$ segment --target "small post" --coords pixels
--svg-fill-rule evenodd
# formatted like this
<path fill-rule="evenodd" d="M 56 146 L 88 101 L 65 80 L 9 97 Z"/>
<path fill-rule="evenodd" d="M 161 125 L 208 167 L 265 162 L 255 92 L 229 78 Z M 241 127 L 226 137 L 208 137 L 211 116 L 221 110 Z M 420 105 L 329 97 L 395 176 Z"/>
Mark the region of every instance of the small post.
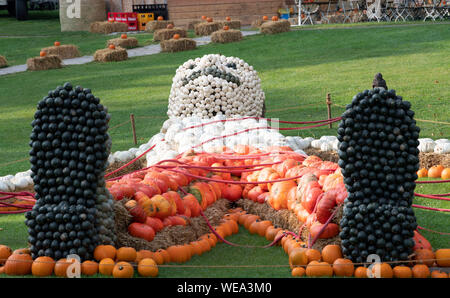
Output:
<path fill-rule="evenodd" d="M 331 94 L 329 93 L 327 93 L 326 98 L 326 99 L 327 108 L 328 116 L 329 121 L 332 117 L 331 108 L 332 103 L 331 98 Z M 332 123 L 329 123 L 329 128 L 332 128 Z"/>
<path fill-rule="evenodd" d="M 135 119 L 134 114 L 130 114 L 130 118 L 132 127 L 132 131 L 133 135 L 134 144 L 137 145 L 136 128 L 135 127 Z"/>

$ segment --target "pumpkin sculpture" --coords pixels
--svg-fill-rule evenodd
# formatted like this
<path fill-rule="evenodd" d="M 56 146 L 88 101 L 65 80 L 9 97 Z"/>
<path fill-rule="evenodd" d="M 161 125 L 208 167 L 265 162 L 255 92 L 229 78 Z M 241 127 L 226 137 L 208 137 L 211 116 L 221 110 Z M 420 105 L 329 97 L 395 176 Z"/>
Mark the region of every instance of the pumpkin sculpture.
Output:
<path fill-rule="evenodd" d="M 49 92 L 43 99 L 38 102 L 32 125 L 30 158 L 36 201 L 34 208 L 25 215 L 29 233 L 28 241 L 31 245 L 30 249 L 33 259 L 44 255 L 58 260 L 72 254 L 77 254 L 83 260 L 92 258 L 95 247 L 99 244 L 109 244 L 115 242 L 113 200 L 105 187 L 104 172 L 106 168 L 110 141 L 107 133 L 109 117 L 105 108 L 89 89 L 78 86 L 73 87 L 69 82 Z"/>
<path fill-rule="evenodd" d="M 265 96 L 260 85 L 260 80 L 256 71 L 244 61 L 235 57 L 226 57 L 222 55 L 211 54 L 198 58 L 188 60 L 178 68 L 174 77 L 169 97 L 169 104 L 167 113 L 170 118 L 181 117 L 198 116 L 202 118 L 211 118 L 217 115 L 223 115 L 230 117 L 234 115 L 249 116 L 261 116 L 263 113 L 263 107 Z"/>
<path fill-rule="evenodd" d="M 419 168 L 418 147 L 419 128 L 416 124 L 410 103 L 393 91 L 377 87 L 357 94 L 344 112 L 338 129 L 339 151 L 339 164 L 349 196 L 344 203 L 343 217 L 340 223 L 343 254 L 354 262 L 365 262 L 368 255 L 376 254 L 384 261 L 407 260 L 414 246 L 413 236 L 417 225 L 413 210 L 411 206 L 414 195 L 415 182 Z"/>

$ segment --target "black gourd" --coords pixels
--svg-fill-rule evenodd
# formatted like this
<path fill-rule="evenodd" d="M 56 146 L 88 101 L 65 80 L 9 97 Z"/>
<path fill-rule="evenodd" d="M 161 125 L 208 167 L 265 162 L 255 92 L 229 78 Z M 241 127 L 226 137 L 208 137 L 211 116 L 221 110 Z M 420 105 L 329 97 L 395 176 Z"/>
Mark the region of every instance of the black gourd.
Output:
<path fill-rule="evenodd" d="M 416 172 L 419 168 L 418 147 L 418 140 L 420 129 L 417 125 L 409 102 L 405 101 L 392 90 L 377 87 L 357 94 L 346 108 L 338 129 L 339 149 L 339 163 L 349 195 L 344 202 L 343 216 L 340 223 L 341 230 L 340 234 L 342 250 L 345 256 L 355 262 L 365 262 L 369 254 L 378 254 L 382 261 L 391 261 L 406 260 L 412 252 L 414 231 L 417 226 L 415 215 L 411 206 L 414 195 Z"/>
<path fill-rule="evenodd" d="M 38 102 L 32 125 L 30 158 L 32 174 L 37 201 L 33 209 L 26 214 L 26 223 L 28 227 L 29 241 L 33 258 L 45 255 L 57 259 L 63 258 L 70 254 L 78 254 L 82 260 L 91 258 L 96 245 L 105 243 L 114 244 L 115 239 L 114 226 L 113 199 L 105 187 L 104 172 L 106 168 L 111 142 L 107 132 L 110 116 L 105 108 L 89 89 L 78 86 L 74 88 L 69 82 L 59 86 Z"/>

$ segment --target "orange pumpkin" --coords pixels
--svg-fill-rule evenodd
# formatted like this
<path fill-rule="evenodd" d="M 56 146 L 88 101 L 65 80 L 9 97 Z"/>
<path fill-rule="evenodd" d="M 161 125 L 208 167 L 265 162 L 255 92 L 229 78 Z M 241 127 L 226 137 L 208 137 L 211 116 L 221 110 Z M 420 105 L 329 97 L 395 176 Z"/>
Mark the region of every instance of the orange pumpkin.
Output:
<path fill-rule="evenodd" d="M 447 273 L 436 270 L 435 270 L 431 272 L 431 278 L 448 278 L 449 276 L 448 277 Z"/>
<path fill-rule="evenodd" d="M 164 20 L 163 16 L 159 16 L 158 15 L 157 20 L 160 21 Z"/>
<path fill-rule="evenodd" d="M 59 260 L 55 263 L 54 270 L 53 270 L 55 275 L 61 277 L 67 277 L 67 271 L 70 265 L 76 262 L 76 260 L 72 258 L 70 262 L 65 258 Z"/>
<path fill-rule="evenodd" d="M 385 263 L 376 263 L 372 268 L 372 276 L 377 277 L 376 274 L 379 269 L 380 278 L 392 278 L 393 276 L 393 272 L 392 268 L 389 264 Z"/>
<path fill-rule="evenodd" d="M 154 252 L 152 258 L 156 263 L 158 265 L 164 264 L 164 258 L 162 254 L 163 253 L 156 251 L 158 252 Z"/>
<path fill-rule="evenodd" d="M 269 226 L 266 231 L 265 238 L 269 241 L 274 241 L 275 238 L 278 232 L 282 230 L 283 229 L 275 227 L 273 226 Z"/>
<path fill-rule="evenodd" d="M 251 224 L 257 220 L 261 218 L 260 217 L 256 215 L 249 215 L 245 220 L 243 223 L 244 227 L 248 230 L 249 230 Z"/>
<path fill-rule="evenodd" d="M 46 256 L 42 256 L 35 259 L 32 264 L 31 271 L 33 276 L 48 276 L 52 275 L 54 269 L 55 263 L 55 261 L 51 258 Z"/>
<path fill-rule="evenodd" d="M 40 57 L 45 57 L 47 54 L 48 53 L 44 51 L 40 51 Z"/>
<path fill-rule="evenodd" d="M 349 277 L 353 276 L 354 270 L 354 266 L 351 260 L 342 258 L 339 258 L 334 261 L 333 266 L 333 270 L 335 275 L 338 276 L 344 276 Z"/>
<path fill-rule="evenodd" d="M 158 267 L 156 263 L 153 259 L 149 258 L 144 258 L 146 259 L 142 259 L 138 264 L 138 272 L 141 276 L 148 277 L 154 277 L 158 275 Z"/>
<path fill-rule="evenodd" d="M 322 253 L 322 260 L 330 264 L 333 264 L 336 259 L 341 258 L 343 257 L 341 249 L 339 245 L 327 245 L 323 248 Z"/>
<path fill-rule="evenodd" d="M 362 266 L 358 267 L 357 267 L 354 272 L 354 277 L 359 278 L 365 278 L 369 277 L 367 275 L 367 268 L 366 268 Z"/>
<path fill-rule="evenodd" d="M 290 190 L 297 187 L 297 184 L 292 180 L 288 180 L 290 181 L 275 182 L 272 186 L 270 192 L 269 203 L 275 210 L 286 209 L 287 209 L 287 195 Z"/>
<path fill-rule="evenodd" d="M 60 46 L 61 45 L 59 41 L 55 41 L 54 44 L 54 46 Z"/>
<path fill-rule="evenodd" d="M 297 267 L 293 268 L 291 272 L 292 276 L 297 277 L 299 277 L 304 276 L 306 272 L 305 268 L 301 267 Z"/>
<path fill-rule="evenodd" d="M 223 26 L 223 30 L 227 31 L 228 30 L 230 29 L 228 25 L 224 25 L 226 26 Z"/>
<path fill-rule="evenodd" d="M 300 248 L 294 248 L 289 254 L 289 262 L 291 269 L 295 268 L 293 267 L 304 266 L 308 264 L 308 258 L 306 254 L 306 249 Z"/>
<path fill-rule="evenodd" d="M 166 249 L 158 249 L 157 252 L 161 254 L 163 258 L 163 262 L 166 263 L 172 262 L 171 257 L 169 253 Z"/>
<path fill-rule="evenodd" d="M 306 275 L 309 276 L 319 277 L 322 276 L 332 276 L 333 274 L 333 269 L 331 265 L 329 263 L 325 262 L 312 261 L 307 265 L 306 270 Z"/>
<path fill-rule="evenodd" d="M 0 265 L 6 264 L 5 263 L 8 258 L 12 253 L 12 249 L 5 245 L 0 245 Z"/>
<path fill-rule="evenodd" d="M 231 17 L 227 16 L 226 19 L 226 21 L 231 21 Z"/>
<path fill-rule="evenodd" d="M 98 273 L 99 265 L 98 263 L 94 261 L 86 260 L 81 265 L 81 272 L 83 275 L 90 276 L 94 275 Z"/>
<path fill-rule="evenodd" d="M 438 249 L 435 253 L 436 263 L 437 261 L 438 266 L 443 267 L 450 267 L 450 249 Z"/>
<path fill-rule="evenodd" d="M 121 34 L 121 39 L 127 39 L 127 34 Z"/>
<path fill-rule="evenodd" d="M 431 178 L 440 178 L 443 170 L 444 170 L 444 167 L 441 165 L 435 165 L 437 166 L 432 166 L 428 171 L 428 177 Z"/>
<path fill-rule="evenodd" d="M 203 15 L 204 16 L 201 16 L 202 21 L 203 20 L 206 20 L 207 18 L 207 17 Z"/>
<path fill-rule="evenodd" d="M 95 248 L 94 253 L 94 259 L 98 261 L 100 261 L 106 258 L 115 259 L 116 255 L 116 249 L 114 246 L 110 245 L 99 245 Z"/>
<path fill-rule="evenodd" d="M 411 278 L 412 276 L 412 272 L 410 268 L 406 266 L 402 265 L 400 266 L 395 266 L 393 269 L 393 274 L 395 278 Z"/>
<path fill-rule="evenodd" d="M 278 21 L 278 16 L 273 16 L 272 19 L 272 21 Z"/>
<path fill-rule="evenodd" d="M 308 263 L 312 262 L 313 261 L 320 261 L 321 257 L 321 253 L 318 250 L 314 249 L 307 249 L 306 252 L 306 254 L 308 258 Z"/>
<path fill-rule="evenodd" d="M 441 174 L 441 178 L 446 180 L 449 179 L 450 179 L 450 168 L 446 168 L 442 170 Z"/>
<path fill-rule="evenodd" d="M 428 176 L 428 170 L 425 168 L 423 168 L 419 170 L 418 169 L 417 174 L 419 178 L 423 178 Z"/>
<path fill-rule="evenodd" d="M 415 264 L 412 269 L 412 273 L 414 278 L 426 278 L 430 277 L 430 271 L 428 267 L 428 266 L 421 264 Z"/>
<path fill-rule="evenodd" d="M 417 264 L 424 264 L 428 266 L 432 266 L 434 262 L 435 256 L 432 250 L 428 249 L 419 249 L 415 251 L 415 259 L 418 261 Z"/>
<path fill-rule="evenodd" d="M 139 263 L 142 259 L 149 258 L 153 258 L 154 254 L 154 253 L 148 250 L 141 250 L 137 252 L 137 256 L 135 262 Z"/>
<path fill-rule="evenodd" d="M 122 247 L 118 249 L 116 255 L 116 260 L 118 261 L 133 262 L 136 260 L 137 254 L 136 250 L 134 248 L 130 247 Z"/>
<path fill-rule="evenodd" d="M 100 261 L 98 270 L 100 274 L 108 276 L 111 276 L 114 268 L 115 263 L 113 259 L 109 258 L 105 258 Z"/>
<path fill-rule="evenodd" d="M 22 253 L 18 252 L 20 253 L 14 253 L 8 257 L 4 266 L 5 268 L 5 273 L 8 275 L 24 275 L 29 274 L 31 273 L 32 263 L 33 261 L 31 255 Z"/>
<path fill-rule="evenodd" d="M 213 22 L 213 18 L 209 17 L 205 20 L 208 22 Z"/>
<path fill-rule="evenodd" d="M 268 16 L 263 16 L 263 21 L 267 21 L 268 20 Z"/>
<path fill-rule="evenodd" d="M 109 49 L 114 50 L 116 48 L 114 44 L 110 44 L 108 47 Z"/>
<path fill-rule="evenodd" d="M 226 184 L 226 185 L 222 190 L 222 197 L 232 202 L 239 200 L 241 197 L 242 199 L 242 187 L 236 184 Z"/>
<path fill-rule="evenodd" d="M 118 262 L 114 267 L 112 273 L 113 277 L 118 278 L 132 278 L 134 274 L 134 270 L 131 264 L 127 262 Z"/>

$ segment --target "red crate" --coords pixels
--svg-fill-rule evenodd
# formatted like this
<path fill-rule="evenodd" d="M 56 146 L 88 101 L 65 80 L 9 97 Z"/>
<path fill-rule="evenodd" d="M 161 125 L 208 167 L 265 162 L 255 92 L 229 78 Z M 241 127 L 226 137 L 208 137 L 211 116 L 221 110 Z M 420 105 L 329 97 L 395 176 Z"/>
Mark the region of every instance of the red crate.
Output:
<path fill-rule="evenodd" d="M 128 30 L 131 31 L 137 31 L 138 29 L 138 25 L 137 21 L 132 22 L 130 21 L 126 23 L 128 24 Z"/>
<path fill-rule="evenodd" d="M 108 21 L 110 22 L 115 21 L 114 13 L 110 12 L 108 14 Z"/>
<path fill-rule="evenodd" d="M 132 12 L 130 13 L 126 13 L 127 15 L 127 21 L 130 22 L 137 22 L 137 13 Z"/>

